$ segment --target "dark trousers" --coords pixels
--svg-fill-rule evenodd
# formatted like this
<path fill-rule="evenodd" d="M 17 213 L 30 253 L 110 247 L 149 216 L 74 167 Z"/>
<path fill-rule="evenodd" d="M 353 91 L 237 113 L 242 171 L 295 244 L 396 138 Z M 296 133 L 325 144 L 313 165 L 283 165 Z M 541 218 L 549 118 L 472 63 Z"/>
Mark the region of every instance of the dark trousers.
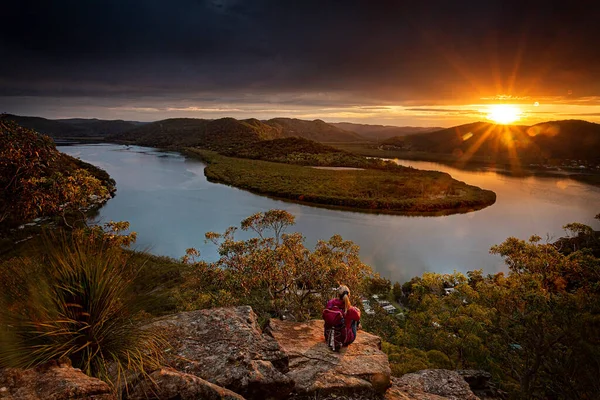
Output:
<path fill-rule="evenodd" d="M 354 338 L 353 341 L 356 339 L 357 335 L 357 329 L 359 322 L 360 321 L 354 321 L 354 319 L 351 323 L 350 327 L 353 333 Z M 349 344 L 352 342 L 348 343 Z"/>

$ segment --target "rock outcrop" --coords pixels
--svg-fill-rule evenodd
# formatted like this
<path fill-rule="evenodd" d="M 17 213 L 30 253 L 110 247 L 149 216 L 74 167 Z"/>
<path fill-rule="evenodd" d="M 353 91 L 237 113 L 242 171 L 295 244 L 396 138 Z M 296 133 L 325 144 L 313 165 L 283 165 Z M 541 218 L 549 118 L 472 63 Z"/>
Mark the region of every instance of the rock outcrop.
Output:
<path fill-rule="evenodd" d="M 350 396 L 360 398 L 370 398 L 384 393 L 390 384 L 390 369 L 387 357 L 381 350 L 381 341 L 379 337 L 362 331 L 358 333 L 356 341 L 349 346 L 344 348 L 338 353 L 331 350 L 325 343 L 323 333 L 323 321 L 315 320 L 303 323 L 299 323 L 272 319 L 269 324 L 268 332 L 276 339 L 282 349 L 289 358 L 289 371 L 286 375 L 295 382 L 294 391 L 298 397 L 323 398 L 337 396 Z"/>
<path fill-rule="evenodd" d="M 257 322 L 257 316 L 248 305 L 239 307 L 218 308 L 179 313 L 155 320 L 150 326 L 157 327 L 166 333 L 172 347 L 167 356 L 169 365 L 179 371 L 199 377 L 219 386 L 229 389 L 249 399 L 285 399 L 294 387 L 292 380 L 284 374 L 288 372 L 288 356 L 283 353 L 275 340 L 262 332 Z"/>
<path fill-rule="evenodd" d="M 5 368 L 0 370 L 0 399 L 21 400 L 36 400 L 49 399 L 56 400 L 79 399 L 102 400 L 116 400 L 107 384 L 101 380 L 87 376 L 81 370 L 73 368 L 68 359 L 64 359 L 59 362 L 53 361 L 38 367 L 30 369 Z"/>
<path fill-rule="evenodd" d="M 218 400 L 270 399 L 369 400 L 478 400 L 471 388 L 486 398 L 493 399 L 504 398 L 490 383 L 490 374 L 483 371 L 424 370 L 391 379 L 388 357 L 381 350 L 381 338 L 360 330 L 355 342 L 335 353 L 324 343 L 322 320 L 315 320 L 301 323 L 271 319 L 266 333 L 261 332 L 256 316 L 250 307 L 245 306 L 184 312 L 154 320 L 149 326 L 161 329 L 167 335 L 172 347 L 167 352 L 167 361 L 170 367 L 164 367 L 144 377 L 134 374 L 122 398 L 129 400 L 155 399 L 190 400 L 195 399 Z M 28 370 L 8 368 L 0 370 L 0 400 L 82 399 L 101 400 L 116 400 L 109 385 L 72 367 L 68 358 Z"/>
<path fill-rule="evenodd" d="M 198 399 L 209 400 L 244 400 L 243 397 L 231 391 L 213 384 L 193 375 L 182 373 L 170 368 L 163 368 L 150 374 L 149 378 L 133 384 L 133 388 L 126 396 L 126 400 L 167 400 L 171 399 L 186 400 L 194 400 Z"/>
<path fill-rule="evenodd" d="M 386 395 L 385 400 L 478 400 L 471 390 L 468 383 L 455 371 L 440 369 L 423 370 L 413 373 L 406 374 L 399 378 L 394 378 L 392 386 Z"/>

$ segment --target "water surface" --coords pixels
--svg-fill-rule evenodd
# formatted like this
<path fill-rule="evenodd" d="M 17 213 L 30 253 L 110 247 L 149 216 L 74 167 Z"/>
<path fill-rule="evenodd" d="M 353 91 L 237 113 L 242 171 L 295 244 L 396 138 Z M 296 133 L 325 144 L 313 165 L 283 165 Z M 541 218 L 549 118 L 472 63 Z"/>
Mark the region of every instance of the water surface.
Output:
<path fill-rule="evenodd" d="M 204 233 L 208 231 L 223 232 L 228 226 L 237 225 L 244 218 L 256 212 L 277 208 L 288 210 L 296 216 L 297 222 L 294 230 L 304 233 L 310 248 L 320 239 L 326 239 L 337 233 L 361 246 L 361 259 L 384 276 L 393 280 L 403 281 L 427 271 L 446 273 L 455 270 L 463 272 L 481 268 L 488 274 L 506 269 L 501 260 L 489 254 L 489 248 L 511 236 L 526 239 L 534 234 L 555 239 L 564 234 L 561 227 L 570 222 L 583 222 L 600 230 L 600 224 L 592 218 L 600 212 L 600 188 L 577 182 L 567 178 L 545 177 L 512 177 L 490 172 L 463 171 L 437 163 L 402 160 L 398 163 L 418 168 L 448 172 L 456 179 L 496 192 L 497 200 L 494 205 L 475 212 L 439 217 L 423 217 L 367 214 L 311 207 L 274 200 L 221 184 L 210 183 L 203 177 L 204 164 L 176 153 L 165 153 L 145 147 L 112 145 L 76 145 L 60 147 L 62 151 L 105 169 L 117 182 L 117 195 L 100 210 L 100 222 L 127 220 L 138 234 L 137 246 L 156 254 L 181 257 L 190 246 L 198 248 L 205 259 L 214 260 L 217 256 L 214 245 L 204 243 Z"/>

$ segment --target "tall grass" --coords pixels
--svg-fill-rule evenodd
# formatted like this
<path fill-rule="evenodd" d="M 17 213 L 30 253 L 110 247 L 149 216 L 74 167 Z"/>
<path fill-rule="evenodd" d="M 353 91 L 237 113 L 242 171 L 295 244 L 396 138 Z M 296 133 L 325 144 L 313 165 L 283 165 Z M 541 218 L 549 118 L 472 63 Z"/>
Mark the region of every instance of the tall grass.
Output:
<path fill-rule="evenodd" d="M 69 357 L 75 367 L 80 368 L 88 375 L 98 377 L 117 387 L 124 385 L 124 377 L 131 371 L 144 374 L 158 367 L 161 360 L 161 351 L 165 346 L 164 340 L 155 332 L 141 328 L 136 318 L 135 299 L 132 295 L 131 284 L 140 267 L 131 262 L 131 257 L 118 246 L 83 236 L 60 234 L 52 234 L 47 237 L 40 256 L 8 260 L 0 268 L 0 367 L 33 367 L 54 359 Z"/>

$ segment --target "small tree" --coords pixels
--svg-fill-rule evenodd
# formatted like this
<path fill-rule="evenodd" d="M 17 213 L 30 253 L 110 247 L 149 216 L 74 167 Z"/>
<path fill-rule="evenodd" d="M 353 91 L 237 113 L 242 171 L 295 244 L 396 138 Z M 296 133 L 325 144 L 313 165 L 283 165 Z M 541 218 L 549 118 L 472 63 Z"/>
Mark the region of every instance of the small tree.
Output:
<path fill-rule="evenodd" d="M 222 234 L 212 232 L 206 233 L 206 239 L 218 246 L 219 260 L 210 264 L 194 261 L 199 252 L 193 249 L 188 250 L 186 261 L 195 263 L 197 272 L 192 274 L 191 280 L 197 284 L 195 290 L 206 291 L 208 282 L 196 274 L 221 274 L 220 287 L 225 290 L 239 303 L 251 304 L 259 313 L 281 316 L 287 314 L 298 320 L 304 320 L 319 314 L 324 302 L 341 283 L 350 286 L 354 297 L 358 299 L 365 288 L 365 279 L 373 274 L 371 269 L 360 261 L 358 254 L 358 246 L 335 235 L 327 241 L 319 241 L 312 252 L 304 246 L 304 237 L 298 233 L 286 234 L 285 230 L 294 224 L 294 216 L 284 210 L 271 210 L 264 213 L 257 213 L 243 220 L 241 224 L 241 230 L 255 232 L 257 236 L 246 240 L 235 240 L 236 227 L 230 227 Z"/>

